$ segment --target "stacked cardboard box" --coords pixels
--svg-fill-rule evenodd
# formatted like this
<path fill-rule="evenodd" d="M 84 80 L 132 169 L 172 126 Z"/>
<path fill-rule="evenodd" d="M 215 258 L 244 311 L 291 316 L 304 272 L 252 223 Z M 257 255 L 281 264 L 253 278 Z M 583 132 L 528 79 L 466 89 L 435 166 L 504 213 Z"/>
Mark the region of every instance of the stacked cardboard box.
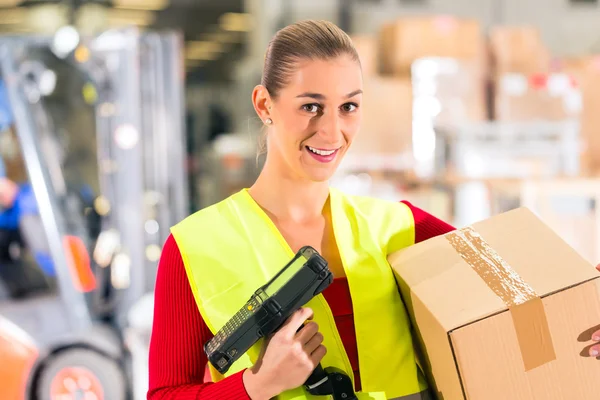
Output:
<path fill-rule="evenodd" d="M 505 26 L 492 28 L 490 33 L 489 44 L 493 65 L 491 69 L 493 74 L 495 107 L 494 108 L 494 119 L 502 121 L 561 120 L 574 117 L 578 119 L 580 108 L 580 93 L 573 83 L 573 79 L 567 75 L 557 74 L 549 74 L 551 65 L 549 52 L 543 42 L 537 29 L 533 27 Z"/>
<path fill-rule="evenodd" d="M 377 75 L 379 67 L 378 68 L 377 38 L 373 35 L 353 35 L 351 38 L 354 45 L 358 53 L 360 59 L 362 70 L 364 76 L 370 76 Z"/>
<path fill-rule="evenodd" d="M 361 131 L 355 139 L 343 166 L 351 169 L 381 169 L 383 164 L 389 165 L 389 162 L 381 163 L 376 162 L 386 159 L 390 160 L 409 156 L 411 151 L 412 119 L 412 90 L 410 80 L 405 77 L 385 76 L 380 74 L 378 38 L 376 35 L 353 35 L 352 40 L 361 61 L 364 82 Z"/>
<path fill-rule="evenodd" d="M 380 56 L 382 73 L 398 76 L 409 74 L 414 61 L 426 57 L 442 57 L 455 58 L 461 60 L 483 60 L 484 41 L 479 22 L 475 20 L 465 19 L 459 19 L 452 17 L 438 16 L 440 17 L 414 17 L 401 19 L 383 26 L 380 32 Z"/>
<path fill-rule="evenodd" d="M 520 184 L 520 205 L 531 209 L 580 254 L 591 263 L 600 263 L 600 180 L 581 178 L 579 179 L 528 180 Z"/>
<path fill-rule="evenodd" d="M 485 77 L 478 60 L 461 60 L 450 58 L 431 57 L 418 59 L 412 64 L 412 81 L 414 96 L 415 117 L 427 116 L 433 118 L 435 126 L 452 126 L 467 122 L 483 121 L 487 118 L 485 86 L 484 81 Z"/>
<path fill-rule="evenodd" d="M 550 66 L 550 53 L 542 41 L 539 31 L 535 28 L 530 26 L 499 26 L 493 28 L 489 35 L 489 46 L 495 75 L 501 75 L 509 73 L 517 73 L 529 75 L 547 71 Z"/>
<path fill-rule="evenodd" d="M 418 348 L 423 356 L 422 363 L 438 398 L 446 400 L 503 400 L 510 399 L 535 400 L 598 399 L 597 378 L 600 374 L 600 362 L 587 354 L 593 342 L 591 336 L 600 322 L 600 276 L 596 270 L 527 209 L 517 209 L 468 227 L 415 245 L 393 254 L 388 258 L 395 272 L 403 298 L 415 327 Z"/>
<path fill-rule="evenodd" d="M 482 120 L 487 116 L 484 89 L 484 42 L 480 24 L 475 20 L 446 17 L 405 17 L 383 25 L 377 37 L 355 36 L 353 40 L 361 58 L 365 80 L 364 84 L 362 133 L 357 138 L 349 155 L 369 155 L 380 154 L 387 156 L 394 154 L 410 157 L 414 150 L 415 131 L 413 122 L 415 113 L 423 118 L 422 107 L 429 105 L 429 113 L 435 113 L 436 107 L 441 110 L 429 121 L 433 124 L 457 124 L 465 119 Z M 435 93 L 420 93 L 418 99 L 414 90 L 422 84 L 436 87 Z M 438 70 L 436 74 L 425 76 L 420 72 L 432 71 L 427 64 Z M 447 64 L 452 64 L 449 69 L 443 69 Z M 421 62 L 415 71 L 415 62 Z M 373 59 L 378 60 L 373 68 Z"/>
<path fill-rule="evenodd" d="M 591 263 L 600 263 L 600 179 L 590 178 L 554 178 L 550 179 L 494 179 L 486 180 L 480 183 L 481 195 L 490 200 L 487 214 L 476 220 L 488 218 L 492 215 L 500 214 L 519 207 L 526 207 L 530 209 L 571 246 L 585 259 Z M 470 193 L 469 201 L 475 197 Z M 465 210 L 467 214 L 472 210 Z"/>
<path fill-rule="evenodd" d="M 364 91 L 362 105 L 362 112 L 361 133 L 356 137 L 352 147 L 353 152 L 358 151 L 362 154 L 377 154 L 387 156 L 393 154 L 401 154 L 411 151 L 412 113 L 412 88 L 410 80 L 403 78 L 372 76 L 364 78 Z"/>
<path fill-rule="evenodd" d="M 495 86 L 495 119 L 499 121 L 516 122 L 539 121 L 562 121 L 570 119 L 579 119 L 582 108 L 581 90 L 572 76 L 562 73 L 529 75 L 514 73 L 498 75 Z"/>
<path fill-rule="evenodd" d="M 581 135 L 584 140 L 584 156 L 588 169 L 587 173 L 590 175 L 600 175 L 600 113 L 597 111 L 600 110 L 600 56 L 586 56 L 582 57 L 561 60 L 557 68 L 564 72 L 573 75 L 581 88 L 582 94 Z"/>

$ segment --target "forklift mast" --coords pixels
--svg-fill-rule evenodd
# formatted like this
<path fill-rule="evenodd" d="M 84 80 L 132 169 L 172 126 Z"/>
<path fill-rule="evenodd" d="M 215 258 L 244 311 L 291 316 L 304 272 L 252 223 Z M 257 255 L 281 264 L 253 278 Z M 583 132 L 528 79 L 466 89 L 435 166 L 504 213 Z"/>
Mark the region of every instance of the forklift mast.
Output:
<path fill-rule="evenodd" d="M 80 208 L 73 205 L 65 175 L 73 172 L 65 170 L 61 153 L 61 141 L 51 114 L 45 104 L 35 75 L 47 68 L 38 60 L 29 59 L 30 49 L 51 47 L 51 38 L 3 38 L 0 42 L 0 77 L 4 82 L 24 163 L 39 209 L 40 216 L 54 266 L 62 311 L 55 311 L 67 316 L 70 334 L 86 331 L 100 319 L 109 321 L 119 332 L 126 328 L 129 310 L 145 295 L 153 291 L 157 265 L 162 245 L 168 236 L 170 227 L 185 217 L 188 210 L 188 195 L 185 153 L 183 68 L 181 54 L 182 37 L 174 32 L 140 32 L 134 28 L 106 31 L 97 37 L 81 38 L 80 45 L 89 56 L 78 60 L 72 56 L 68 59 L 87 81 L 84 96 L 93 108 L 95 126 L 78 130 L 75 134 L 84 136 L 84 140 L 95 141 L 96 159 L 85 160 L 97 169 L 97 184 L 99 193 L 94 193 L 93 208 L 100 217 L 99 235 L 91 236 Z M 65 245 L 66 237 L 78 237 L 88 250 L 99 284 L 94 293 L 85 293 L 74 285 L 72 273 L 73 255 Z M 49 343 L 48 335 L 40 330 L 39 336 Z M 12 308 L 1 308 L 10 319 Z"/>
<path fill-rule="evenodd" d="M 38 206 L 40 218 L 47 238 L 51 256 L 55 265 L 65 267 L 56 269 L 56 278 L 66 317 L 72 331 L 79 332 L 90 329 L 91 319 L 83 293 L 75 288 L 68 268 L 73 262 L 70 254 L 64 250 L 63 239 L 68 236 L 63 205 L 59 198 L 65 196 L 60 174 L 57 175 L 55 154 L 49 151 L 46 155 L 42 149 L 43 144 L 48 142 L 50 133 L 42 122 L 44 118 L 43 112 L 36 91 L 36 84 L 27 77 L 19 67 L 16 60 L 23 45 L 20 39 L 5 40 L 0 45 L 0 73 L 6 85 L 6 93 L 10 104 L 22 151 L 22 155 Z"/>

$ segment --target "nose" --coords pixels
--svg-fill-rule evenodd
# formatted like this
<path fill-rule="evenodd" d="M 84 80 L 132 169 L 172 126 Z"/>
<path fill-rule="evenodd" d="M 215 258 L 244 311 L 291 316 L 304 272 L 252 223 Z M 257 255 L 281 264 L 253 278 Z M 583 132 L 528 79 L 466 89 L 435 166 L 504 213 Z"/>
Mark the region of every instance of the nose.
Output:
<path fill-rule="evenodd" d="M 334 144 L 339 144 L 341 140 L 342 135 L 341 128 L 342 127 L 340 117 L 337 112 L 330 112 L 322 114 L 319 132 L 329 143 Z"/>

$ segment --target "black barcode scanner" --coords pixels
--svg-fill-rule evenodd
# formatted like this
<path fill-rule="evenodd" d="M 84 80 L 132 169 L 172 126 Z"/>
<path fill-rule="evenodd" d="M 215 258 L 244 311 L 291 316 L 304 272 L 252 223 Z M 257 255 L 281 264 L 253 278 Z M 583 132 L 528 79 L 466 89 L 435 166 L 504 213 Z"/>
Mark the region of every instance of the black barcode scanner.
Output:
<path fill-rule="evenodd" d="M 299 250 L 290 262 L 267 283 L 258 289 L 238 312 L 205 344 L 204 349 L 209 361 L 217 371 L 223 374 L 260 339 L 274 334 L 293 313 L 305 305 L 315 296 L 323 292 L 334 281 L 325 259 L 312 247 L 306 246 Z M 319 365 L 305 383 L 306 388 L 312 395 L 333 395 L 335 399 L 356 400 L 351 379 L 340 370 L 333 368 L 324 369 Z"/>

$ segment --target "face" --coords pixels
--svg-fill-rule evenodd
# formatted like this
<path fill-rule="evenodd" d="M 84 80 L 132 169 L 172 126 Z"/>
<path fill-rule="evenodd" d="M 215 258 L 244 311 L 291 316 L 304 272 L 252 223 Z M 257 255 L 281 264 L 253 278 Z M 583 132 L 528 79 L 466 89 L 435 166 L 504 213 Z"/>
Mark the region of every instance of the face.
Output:
<path fill-rule="evenodd" d="M 306 179 L 317 182 L 327 181 L 334 173 L 359 130 L 361 118 L 362 76 L 360 65 L 348 56 L 341 56 L 330 60 L 308 60 L 299 62 L 295 71 L 289 78 L 289 83 L 280 91 L 275 99 L 271 99 L 264 88 L 255 90 L 255 105 L 263 121 L 270 117 L 273 122 L 269 127 L 267 163 L 275 163 L 289 178 Z"/>
<path fill-rule="evenodd" d="M 0 207 L 8 208 L 12 207 L 16 196 L 18 191 L 18 187 L 13 182 L 6 178 L 0 178 Z"/>

